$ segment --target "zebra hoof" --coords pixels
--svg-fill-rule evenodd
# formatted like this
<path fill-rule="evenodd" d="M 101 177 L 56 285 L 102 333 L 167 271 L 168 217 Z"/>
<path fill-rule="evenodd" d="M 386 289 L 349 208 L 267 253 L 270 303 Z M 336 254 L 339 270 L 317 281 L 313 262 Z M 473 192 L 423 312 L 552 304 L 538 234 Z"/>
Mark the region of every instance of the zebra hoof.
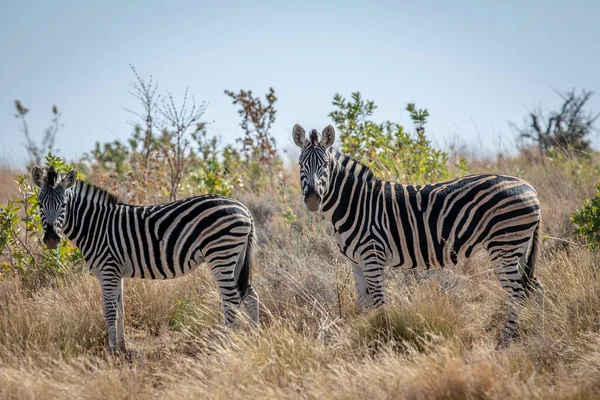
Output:
<path fill-rule="evenodd" d="M 129 352 L 128 351 L 124 343 L 120 345 L 116 346 L 110 346 L 109 348 L 109 352 L 111 356 L 123 356 L 123 355 L 127 356 Z"/>
<path fill-rule="evenodd" d="M 507 340 L 502 338 L 497 342 L 495 349 L 497 351 L 501 351 L 505 350 L 510 346 L 511 340 Z"/>
<path fill-rule="evenodd" d="M 502 332 L 500 338 L 496 347 L 496 350 L 504 350 L 508 348 L 514 340 L 518 337 L 518 333 L 515 331 L 508 329 L 505 328 Z"/>

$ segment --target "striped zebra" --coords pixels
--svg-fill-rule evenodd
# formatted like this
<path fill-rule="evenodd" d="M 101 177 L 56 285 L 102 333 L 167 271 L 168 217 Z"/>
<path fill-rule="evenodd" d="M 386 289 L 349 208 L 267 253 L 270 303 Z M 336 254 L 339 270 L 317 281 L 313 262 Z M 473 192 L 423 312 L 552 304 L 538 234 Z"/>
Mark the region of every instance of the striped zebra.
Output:
<path fill-rule="evenodd" d="M 398 184 L 378 179 L 369 168 L 348 156 L 331 149 L 335 136 L 334 128 L 328 125 L 320 134 L 313 129 L 308 138 L 301 125 L 295 125 L 292 131 L 294 143 L 302 149 L 299 159 L 301 188 L 308 211 L 321 213 L 333 226 L 340 251 L 352 262 L 358 297 L 361 307 L 378 307 L 384 303 L 383 284 L 383 267 L 399 267 L 407 269 L 430 269 L 453 265 L 468 258 L 482 247 L 487 251 L 502 286 L 509 294 L 508 316 L 500 338 L 500 346 L 506 346 L 517 332 L 518 309 L 529 293 L 542 287 L 534 275 L 541 218 L 540 207 L 536 192 L 532 186 L 519 178 L 494 174 L 473 175 L 440 183 L 415 186 Z"/>
<path fill-rule="evenodd" d="M 229 198 L 213 195 L 206 195 L 148 207 L 120 203 L 115 196 L 96 186 L 76 179 L 76 171 L 72 170 L 66 174 L 58 173 L 54 167 L 47 168 L 46 173 L 36 165 L 32 170 L 33 183 L 41 188 L 38 200 L 44 233 L 43 241 L 48 248 L 54 249 L 59 245 L 61 231 L 81 250 L 89 270 L 99 281 L 103 296 L 104 314 L 108 329 L 109 347 L 112 352 L 125 351 L 123 304 L 123 278 L 166 279 L 179 277 L 196 269 L 201 263 L 206 262 L 213 272 L 221 295 L 225 326 L 233 326 L 239 306 L 243 302 L 254 325 L 259 322 L 259 299 L 250 282 L 254 226 L 252 216 L 244 205 Z"/>

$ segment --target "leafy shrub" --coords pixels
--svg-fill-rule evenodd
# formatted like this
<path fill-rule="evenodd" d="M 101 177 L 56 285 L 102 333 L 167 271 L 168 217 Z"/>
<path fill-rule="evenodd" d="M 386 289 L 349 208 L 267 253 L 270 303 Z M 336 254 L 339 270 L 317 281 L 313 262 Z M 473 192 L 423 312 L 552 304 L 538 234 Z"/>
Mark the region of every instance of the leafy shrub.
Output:
<path fill-rule="evenodd" d="M 206 194 L 217 194 L 226 196 L 230 196 L 236 187 L 243 187 L 243 181 L 241 177 L 234 172 L 239 171 L 241 164 L 240 154 L 231 145 L 227 146 L 221 151 L 217 148 L 219 140 L 215 135 L 209 138 L 205 128 L 191 135 L 197 144 L 197 149 L 192 155 L 194 159 L 189 178 L 199 192 Z"/>
<path fill-rule="evenodd" d="M 448 157 L 447 153 L 433 148 L 426 136 L 424 126 L 430 113 L 425 109 L 417 109 L 414 103 L 409 103 L 406 108 L 416 126 L 416 135 L 412 135 L 406 131 L 402 125 L 389 121 L 379 124 L 370 119 L 376 107 L 373 101 L 364 100 L 359 92 L 353 92 L 350 102 L 337 93 L 332 103 L 336 109 L 329 114 L 335 123 L 340 134 L 341 151 L 374 169 L 379 176 L 392 179 L 404 183 L 424 183 L 444 179 L 449 176 L 447 165 Z"/>
<path fill-rule="evenodd" d="M 589 199 L 584 201 L 581 208 L 573 212 L 571 220 L 576 226 L 577 233 L 581 235 L 591 249 L 598 249 L 600 242 L 600 184 L 596 184 L 596 195 L 593 199 Z"/>
<path fill-rule="evenodd" d="M 107 170 L 112 170 L 118 173 L 123 173 L 125 169 L 125 164 L 130 153 L 130 151 L 128 147 L 117 140 L 102 145 L 97 141 L 94 149 L 91 153 L 97 163 Z"/>
<path fill-rule="evenodd" d="M 244 133 L 243 137 L 235 140 L 243 145 L 241 150 L 243 163 L 241 171 L 245 176 L 245 180 L 249 189 L 256 192 L 262 191 L 266 188 L 275 188 L 282 185 L 280 173 L 282 165 L 276 146 L 276 141 L 271 132 L 271 128 L 276 119 L 276 113 L 275 104 L 277 100 L 274 89 L 269 87 L 269 91 L 264 97 L 264 101 L 259 97 L 253 97 L 253 90 L 241 90 L 237 93 L 225 89 L 225 94 L 232 99 L 232 103 L 239 106 L 238 113 L 241 118 L 240 126 Z"/>

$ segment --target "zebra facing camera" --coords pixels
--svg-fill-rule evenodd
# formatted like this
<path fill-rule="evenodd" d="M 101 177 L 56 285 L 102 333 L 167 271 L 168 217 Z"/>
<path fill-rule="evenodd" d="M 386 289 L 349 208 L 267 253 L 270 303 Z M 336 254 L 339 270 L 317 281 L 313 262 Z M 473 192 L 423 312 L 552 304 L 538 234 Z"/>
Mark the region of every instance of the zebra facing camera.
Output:
<path fill-rule="evenodd" d="M 40 206 L 41 220 L 44 233 L 42 240 L 48 249 L 52 250 L 58 247 L 61 239 L 59 233 L 61 229 L 66 205 L 66 201 L 64 197 L 64 191 L 73 187 L 77 179 L 77 172 L 72 170 L 65 174 L 61 174 L 53 167 L 48 167 L 45 175 L 43 169 L 36 165 L 32 168 L 31 175 L 34 184 L 39 187 L 42 191 L 38 197 L 38 202 L 44 203 L 44 207 Z"/>
<path fill-rule="evenodd" d="M 93 184 L 78 179 L 74 169 L 64 175 L 52 166 L 42 169 L 36 165 L 31 172 L 33 183 L 41 189 L 38 199 L 41 220 L 44 231 L 43 241 L 48 249 L 57 249 L 62 234 L 80 248 L 85 247 L 84 258 L 89 271 L 99 280 L 103 298 L 109 350 L 113 354 L 126 352 L 124 325 L 123 278 L 164 279 L 176 278 L 192 272 L 201 264 L 207 264 L 214 275 L 220 294 L 224 327 L 234 327 L 242 304 L 246 310 L 252 327 L 259 327 L 260 301 L 251 283 L 252 253 L 255 228 L 253 217 L 245 205 L 233 199 L 222 196 L 202 195 L 167 203 L 169 207 L 139 206 L 120 202 L 116 196 Z M 152 248 L 156 257 L 148 257 L 141 249 Z M 185 227 L 195 234 L 181 235 Z M 122 226 L 128 226 L 127 234 L 123 235 Z M 180 218 L 182 214 L 192 215 L 190 219 Z"/>
<path fill-rule="evenodd" d="M 321 208 L 323 200 L 323 193 L 325 192 L 323 174 L 328 175 L 325 171 L 327 164 L 327 149 L 332 146 L 335 140 L 335 129 L 330 125 L 326 126 L 320 135 L 316 129 L 311 129 L 309 136 L 301 125 L 297 124 L 292 129 L 292 134 L 294 142 L 302 151 L 299 159 L 301 167 L 300 176 L 305 205 L 310 212 L 319 212 Z"/>

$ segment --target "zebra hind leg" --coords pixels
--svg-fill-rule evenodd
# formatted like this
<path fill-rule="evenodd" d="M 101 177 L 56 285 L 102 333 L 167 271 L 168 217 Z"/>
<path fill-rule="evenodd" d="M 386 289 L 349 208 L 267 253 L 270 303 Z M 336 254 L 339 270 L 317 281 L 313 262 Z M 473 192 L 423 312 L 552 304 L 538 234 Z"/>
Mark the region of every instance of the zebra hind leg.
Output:
<path fill-rule="evenodd" d="M 521 259 L 521 264 L 523 267 L 524 286 L 527 294 L 536 293 L 543 294 L 544 288 L 536 276 L 536 266 L 539 253 L 539 224 L 534 233 L 530 246 L 528 254 L 524 253 Z"/>
<path fill-rule="evenodd" d="M 235 268 L 235 280 L 239 295 L 254 327 L 258 327 L 259 323 L 259 319 L 260 303 L 258 294 L 250 282 L 251 280 L 252 258 L 252 249 L 248 247 L 248 243 L 246 243 L 239 255 Z"/>
<path fill-rule="evenodd" d="M 522 306 L 529 293 L 526 280 L 528 279 L 524 272 L 521 264 L 522 256 L 526 251 L 526 248 L 523 252 L 507 251 L 496 255 L 496 259 L 492 258 L 499 281 L 501 285 L 508 294 L 508 311 L 506 320 L 501 334 L 499 348 L 506 348 L 518 334 L 518 323 L 519 313 Z"/>
<path fill-rule="evenodd" d="M 357 293 L 360 306 L 364 309 L 370 307 L 370 300 L 369 293 L 366 280 L 362 270 L 362 267 L 358 264 L 354 263 L 352 264 L 353 270 L 353 274 L 356 286 Z"/>
<path fill-rule="evenodd" d="M 227 256 L 220 254 L 214 254 L 207 262 L 215 278 L 222 301 L 223 319 L 224 326 L 233 327 L 237 317 L 241 303 L 241 299 L 236 286 L 235 273 L 235 266 L 239 255 L 238 253 Z"/>
<path fill-rule="evenodd" d="M 247 311 L 254 326 L 258 328 L 259 322 L 259 315 L 260 303 L 258 294 L 251 285 L 249 285 L 244 295 L 242 300 Z"/>

